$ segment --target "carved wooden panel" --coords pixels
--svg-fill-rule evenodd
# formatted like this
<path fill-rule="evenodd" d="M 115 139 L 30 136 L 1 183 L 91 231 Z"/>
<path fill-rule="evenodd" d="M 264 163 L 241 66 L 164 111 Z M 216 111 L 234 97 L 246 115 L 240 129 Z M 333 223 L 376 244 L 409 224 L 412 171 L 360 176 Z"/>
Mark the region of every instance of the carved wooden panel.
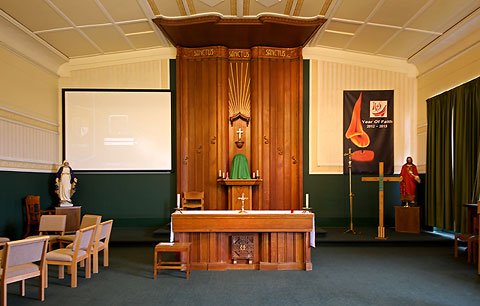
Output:
<path fill-rule="evenodd" d="M 263 183 L 259 188 L 259 192 L 253 196 L 254 209 L 298 209 L 302 208 L 303 180 L 303 105 L 302 101 L 303 79 L 303 72 L 301 48 L 286 49 L 263 47 L 253 47 L 252 53 L 252 167 L 259 170 Z"/>
<path fill-rule="evenodd" d="M 218 46 L 201 48 L 177 48 L 177 191 L 205 191 L 205 209 L 227 209 L 227 197 L 226 188 L 217 184 L 218 171 L 229 171 L 233 156 L 239 153 L 246 155 L 251 172 L 258 170 L 263 183 L 253 188 L 253 209 L 298 209 L 302 207 L 303 179 L 303 154 L 302 61 L 301 48 L 285 48 L 255 47 L 249 50 L 243 49 L 229 49 Z M 239 112 L 245 117 L 230 121 Z"/>
<path fill-rule="evenodd" d="M 178 47 L 177 52 L 177 186 L 177 192 L 194 191 L 205 191 L 205 209 L 226 209 L 226 191 L 218 185 L 216 181 L 219 170 L 227 171 L 228 156 L 224 153 L 228 151 L 228 120 L 227 97 L 227 49 L 223 47 L 215 47 L 188 49 Z"/>

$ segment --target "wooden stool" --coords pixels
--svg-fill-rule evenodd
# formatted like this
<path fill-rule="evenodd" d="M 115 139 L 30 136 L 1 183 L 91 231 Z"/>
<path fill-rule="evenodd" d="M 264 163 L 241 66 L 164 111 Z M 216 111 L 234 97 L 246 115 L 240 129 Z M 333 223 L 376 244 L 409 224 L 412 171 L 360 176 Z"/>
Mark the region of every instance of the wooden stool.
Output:
<path fill-rule="evenodd" d="M 159 243 L 155 246 L 154 257 L 154 280 L 157 276 L 157 269 L 159 272 L 163 269 L 176 269 L 181 270 L 186 269 L 186 278 L 189 279 L 190 269 L 190 251 L 191 243 L 168 243 L 162 242 L 164 243 Z M 180 262 L 162 262 L 161 256 L 161 252 L 186 252 L 186 262 L 178 261 Z"/>

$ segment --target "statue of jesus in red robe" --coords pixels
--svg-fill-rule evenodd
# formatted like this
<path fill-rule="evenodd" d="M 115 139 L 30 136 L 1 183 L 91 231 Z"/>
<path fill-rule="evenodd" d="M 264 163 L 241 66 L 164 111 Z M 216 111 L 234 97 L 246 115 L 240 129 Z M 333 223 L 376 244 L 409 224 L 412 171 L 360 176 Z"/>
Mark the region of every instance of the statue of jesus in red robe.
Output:
<path fill-rule="evenodd" d="M 413 160 L 411 157 L 407 157 L 406 162 L 402 167 L 400 175 L 402 177 L 402 181 L 400 183 L 400 201 L 405 202 L 407 207 L 410 203 L 415 204 L 415 198 L 416 182 L 420 183 L 420 180 L 416 166 L 413 164 Z"/>

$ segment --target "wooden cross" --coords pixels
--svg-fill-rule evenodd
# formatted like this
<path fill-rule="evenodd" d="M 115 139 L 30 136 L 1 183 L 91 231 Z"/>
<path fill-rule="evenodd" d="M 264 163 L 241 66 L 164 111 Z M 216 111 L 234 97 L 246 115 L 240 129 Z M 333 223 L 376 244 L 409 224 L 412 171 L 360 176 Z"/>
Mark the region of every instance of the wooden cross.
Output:
<path fill-rule="evenodd" d="M 241 135 L 244 133 L 241 129 L 240 127 L 238 131 L 235 132 L 238 134 L 238 140 L 241 140 Z"/>
<path fill-rule="evenodd" d="M 379 220 L 378 233 L 376 239 L 388 239 L 385 237 L 384 216 L 384 181 L 400 181 L 403 179 L 400 177 L 384 177 L 384 162 L 379 162 L 379 177 L 362 177 L 362 181 L 379 181 Z"/>

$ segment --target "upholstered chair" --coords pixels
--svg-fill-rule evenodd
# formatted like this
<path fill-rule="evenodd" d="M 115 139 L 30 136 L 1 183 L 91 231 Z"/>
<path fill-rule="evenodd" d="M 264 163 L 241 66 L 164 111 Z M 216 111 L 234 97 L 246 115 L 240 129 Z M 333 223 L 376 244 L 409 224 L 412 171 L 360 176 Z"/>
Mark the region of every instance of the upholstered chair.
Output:
<path fill-rule="evenodd" d="M 25 296 L 25 279 L 27 279 L 39 276 L 39 299 L 44 302 L 44 290 L 45 286 L 44 279 L 44 273 L 46 270 L 46 265 L 45 256 L 47 249 L 48 237 L 39 237 L 35 238 L 7 242 L 3 254 L 3 258 L 0 266 L 1 302 L 1 306 L 7 306 L 7 284 L 20 281 L 20 292 L 21 296 Z M 39 265 L 35 263 L 39 261 Z"/>
<path fill-rule="evenodd" d="M 87 263 L 85 267 L 85 278 L 91 278 L 91 258 L 90 256 L 96 228 L 97 228 L 96 224 L 91 226 L 83 228 L 77 231 L 73 243 L 72 248 L 61 248 L 48 252 L 46 256 L 47 265 L 59 265 L 59 279 L 64 279 L 64 266 L 67 266 L 71 272 L 71 288 L 77 288 L 77 264 L 85 259 Z M 48 287 L 48 276 L 45 272 L 45 283 Z"/>
<path fill-rule="evenodd" d="M 101 221 L 101 216 L 97 215 L 91 215 L 87 214 L 82 217 L 81 225 L 80 223 L 80 229 L 81 229 L 92 226 L 93 225 L 97 226 Z M 75 238 L 75 235 L 63 235 L 58 238 L 61 247 L 62 247 L 69 244 L 73 242 Z"/>
<path fill-rule="evenodd" d="M 49 239 L 48 238 L 49 244 L 49 251 L 51 249 L 52 244 L 59 242 L 59 237 L 64 235 L 65 231 L 66 221 L 66 215 L 43 215 L 40 217 L 39 232 L 39 236 L 44 236 L 48 235 Z M 32 236 L 27 238 L 36 237 L 36 236 Z"/>

